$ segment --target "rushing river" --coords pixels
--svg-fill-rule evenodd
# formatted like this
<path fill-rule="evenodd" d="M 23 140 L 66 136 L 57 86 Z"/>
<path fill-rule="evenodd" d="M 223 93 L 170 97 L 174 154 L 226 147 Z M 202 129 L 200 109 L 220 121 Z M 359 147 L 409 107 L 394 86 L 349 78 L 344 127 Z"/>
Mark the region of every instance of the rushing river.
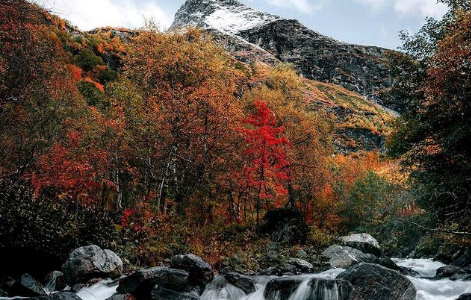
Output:
<path fill-rule="evenodd" d="M 409 277 L 417 289 L 417 300 L 454 300 L 464 293 L 471 293 L 471 281 L 452 281 L 448 279 L 436 280 L 431 279 L 435 276 L 436 270 L 444 264 L 427 259 L 393 259 L 399 266 L 408 267 L 419 273 L 419 277 Z M 265 300 L 263 295 L 267 282 L 272 278 L 265 276 L 260 276 L 255 278 L 257 290 L 254 293 L 247 295 L 240 289 L 232 285 L 226 283 L 222 277 L 217 276 L 212 283 L 207 286 L 200 300 Z M 116 292 L 116 285 L 110 285 L 110 281 L 104 281 L 80 290 L 77 294 L 84 300 L 105 300 Z M 344 270 L 336 269 L 317 274 L 307 275 L 299 275 L 297 278 L 303 279 L 298 288 L 291 296 L 288 300 L 305 300 L 310 288 L 307 283 L 313 278 L 322 278 L 333 279 Z M 333 292 L 325 290 L 325 300 L 337 300 L 337 295 Z"/>

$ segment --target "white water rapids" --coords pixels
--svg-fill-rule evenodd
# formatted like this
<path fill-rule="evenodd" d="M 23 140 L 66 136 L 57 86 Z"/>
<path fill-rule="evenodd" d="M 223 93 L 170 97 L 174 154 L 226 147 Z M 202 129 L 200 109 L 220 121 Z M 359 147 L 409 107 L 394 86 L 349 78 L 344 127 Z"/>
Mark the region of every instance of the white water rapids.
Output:
<path fill-rule="evenodd" d="M 419 273 L 419 277 L 408 277 L 417 289 L 417 300 L 455 300 L 462 294 L 467 293 L 471 293 L 471 281 L 453 281 L 446 279 L 436 280 L 432 279 L 435 275 L 437 269 L 444 264 L 430 260 L 432 259 L 392 259 L 400 266 L 410 268 Z M 213 282 L 208 285 L 202 295 L 200 300 L 265 300 L 264 295 L 264 290 L 269 280 L 278 277 L 259 276 L 254 278 L 256 283 L 256 290 L 254 293 L 247 295 L 240 289 L 226 282 L 222 276 L 216 276 Z M 106 280 L 85 288 L 78 291 L 77 295 L 84 300 L 105 300 L 116 293 L 117 283 L 113 283 L 108 280 Z M 297 289 L 288 299 L 279 299 L 282 300 L 305 300 L 310 294 L 310 288 L 307 283 L 313 278 L 318 278 L 333 279 L 344 270 L 340 269 L 334 269 L 319 274 L 301 275 L 295 277 L 302 280 Z M 323 300 L 338 300 L 338 295 L 333 291 L 325 290 Z M 11 299 L 13 298 L 0 298 L 1 299 Z"/>
<path fill-rule="evenodd" d="M 404 267 L 408 267 L 416 271 L 420 274 L 420 278 L 408 276 L 416 288 L 417 292 L 417 300 L 455 300 L 462 294 L 467 293 L 471 293 L 471 281 L 453 281 L 449 279 L 434 280 L 426 279 L 435 276 L 436 271 L 439 267 L 444 266 L 444 264 L 428 259 L 407 259 L 403 260 L 397 259 L 393 259 L 397 265 Z"/>
<path fill-rule="evenodd" d="M 394 259 L 397 265 L 410 268 L 419 273 L 419 277 L 408 276 L 416 288 L 417 292 L 417 300 L 455 300 L 462 294 L 467 293 L 471 293 L 471 281 L 452 281 L 448 279 L 435 280 L 431 278 L 436 275 L 436 270 L 445 264 L 428 259 Z M 224 287 L 218 286 L 216 278 L 212 284 L 208 285 L 205 291 L 201 297 L 201 300 L 265 300 L 263 294 L 266 284 L 270 279 L 267 277 L 257 277 L 257 292 L 246 296 L 243 291 L 232 285 L 228 284 Z M 308 285 L 309 280 L 313 278 L 334 278 L 344 270 L 339 269 L 327 271 L 319 274 L 305 275 L 299 276 L 304 279 L 298 288 L 288 300 L 305 300 L 310 294 L 310 288 Z M 325 300 L 337 300 L 338 298 L 334 291 L 325 291 Z"/>

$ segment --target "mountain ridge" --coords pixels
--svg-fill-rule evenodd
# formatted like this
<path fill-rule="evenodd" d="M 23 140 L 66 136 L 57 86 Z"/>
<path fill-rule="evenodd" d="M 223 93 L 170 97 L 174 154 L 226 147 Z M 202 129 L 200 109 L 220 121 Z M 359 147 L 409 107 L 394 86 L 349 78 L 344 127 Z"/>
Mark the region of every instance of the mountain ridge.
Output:
<path fill-rule="evenodd" d="M 234 45 L 234 38 L 241 40 L 240 44 L 248 43 L 262 49 L 266 52 L 262 57 L 253 53 L 240 54 L 235 57 L 246 62 L 255 59 L 267 62 L 267 57 L 266 53 L 272 56 L 271 61 L 275 63 L 278 61 L 292 63 L 303 77 L 324 82 L 337 84 L 358 93 L 375 102 L 381 103 L 381 93 L 392 85 L 388 66 L 384 54 L 391 50 L 375 46 L 367 46 L 345 43 L 324 35 L 303 25 L 297 20 L 287 19 L 251 8 L 235 0 L 187 0 L 177 12 L 170 30 L 188 26 L 195 26 L 211 32 L 231 53 L 238 48 L 243 48 L 250 52 L 249 46 Z"/>

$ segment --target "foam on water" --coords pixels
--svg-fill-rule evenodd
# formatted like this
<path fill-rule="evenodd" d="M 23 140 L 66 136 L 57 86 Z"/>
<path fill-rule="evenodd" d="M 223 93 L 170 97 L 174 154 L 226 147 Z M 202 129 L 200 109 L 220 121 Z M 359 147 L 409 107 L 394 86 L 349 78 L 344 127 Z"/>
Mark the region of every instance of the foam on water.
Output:
<path fill-rule="evenodd" d="M 393 258 L 392 260 L 399 266 L 403 267 L 410 268 L 419 273 L 421 277 L 434 277 L 436 274 L 436 270 L 444 265 L 443 263 L 436 261 L 431 260 L 433 259 L 397 259 Z"/>
<path fill-rule="evenodd" d="M 471 282 L 467 281 L 452 281 L 448 279 L 437 280 L 435 281 L 426 279 L 409 277 L 409 278 L 417 289 L 417 300 L 455 300 L 462 294 L 467 293 L 471 293 Z"/>
<path fill-rule="evenodd" d="M 116 290 L 118 286 L 118 283 L 111 280 L 104 280 L 88 287 L 84 287 L 77 292 L 77 295 L 83 300 L 105 300 L 115 294 L 116 294 Z"/>
<path fill-rule="evenodd" d="M 419 273 L 420 278 L 409 276 L 408 277 L 417 289 L 417 300 L 455 300 L 462 294 L 467 293 L 471 293 L 471 282 L 458 280 L 454 281 L 447 279 L 436 280 L 431 278 L 435 276 L 438 268 L 445 265 L 443 263 L 429 259 L 392 259 L 397 265 L 410 268 Z"/>

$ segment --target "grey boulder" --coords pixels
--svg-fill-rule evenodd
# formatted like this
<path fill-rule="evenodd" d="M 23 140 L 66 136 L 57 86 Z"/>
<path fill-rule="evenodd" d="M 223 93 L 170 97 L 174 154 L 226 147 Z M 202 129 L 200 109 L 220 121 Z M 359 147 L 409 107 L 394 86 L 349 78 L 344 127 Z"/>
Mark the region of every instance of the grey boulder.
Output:
<path fill-rule="evenodd" d="M 288 262 L 288 264 L 289 264 L 295 267 L 295 270 L 299 273 L 308 273 L 312 272 L 313 268 L 313 265 L 305 260 L 297 258 L 290 258 Z"/>
<path fill-rule="evenodd" d="M 46 292 L 41 284 L 37 281 L 29 274 L 24 274 L 19 281 L 15 281 L 9 293 L 14 296 L 30 297 L 47 296 Z"/>
<path fill-rule="evenodd" d="M 127 277 L 120 280 L 117 290 L 118 294 L 132 294 L 138 298 L 148 298 L 151 294 L 153 289 L 157 284 L 163 288 L 179 292 L 189 292 L 195 289 L 193 287 L 189 281 L 189 273 L 184 270 L 174 269 L 163 267 L 155 267 L 153 268 L 139 270 Z"/>
<path fill-rule="evenodd" d="M 357 249 L 352 248 L 347 246 L 333 245 L 325 250 L 322 254 L 329 259 L 329 263 L 332 268 L 343 268 L 345 269 L 355 264 L 363 262 L 367 262 L 372 263 L 376 261 L 377 257 L 371 254 L 364 253 Z"/>
<path fill-rule="evenodd" d="M 65 276 L 66 281 L 70 286 L 79 283 L 86 283 L 88 280 L 96 278 L 116 278 L 122 275 L 123 269 L 123 264 L 121 259 L 113 252 L 107 249 L 102 249 L 94 244 L 90 246 L 80 247 L 71 252 L 68 259 L 62 267 L 63 272 Z"/>
<path fill-rule="evenodd" d="M 378 242 L 374 237 L 370 235 L 365 233 L 359 234 L 353 234 L 348 236 L 344 236 L 340 238 L 342 245 L 357 249 L 365 253 L 373 254 L 374 255 L 380 257 L 382 256 L 382 252 L 380 246 Z"/>
<path fill-rule="evenodd" d="M 189 274 L 191 282 L 192 281 L 196 284 L 202 287 L 211 282 L 214 277 L 214 273 L 209 263 L 206 262 L 201 258 L 193 254 L 188 254 L 184 255 L 177 255 L 172 257 L 171 264 L 171 268 L 186 270 Z"/>
<path fill-rule="evenodd" d="M 224 276 L 228 283 L 229 283 L 241 289 L 242 290 L 247 294 L 253 293 L 256 290 L 254 282 L 252 278 L 235 272 L 229 272 L 224 275 Z"/>
<path fill-rule="evenodd" d="M 410 280 L 406 277 L 398 272 L 376 264 L 364 263 L 360 263 L 351 267 L 344 272 L 337 276 L 337 279 L 341 279 L 349 281 L 364 300 L 376 300 L 380 299 L 397 300 L 416 300 L 416 289 Z"/>
<path fill-rule="evenodd" d="M 65 277 L 63 273 L 59 271 L 54 271 L 50 273 L 49 273 L 43 281 L 45 289 L 50 292 L 59 291 L 63 290 L 66 286 L 66 284 Z"/>

